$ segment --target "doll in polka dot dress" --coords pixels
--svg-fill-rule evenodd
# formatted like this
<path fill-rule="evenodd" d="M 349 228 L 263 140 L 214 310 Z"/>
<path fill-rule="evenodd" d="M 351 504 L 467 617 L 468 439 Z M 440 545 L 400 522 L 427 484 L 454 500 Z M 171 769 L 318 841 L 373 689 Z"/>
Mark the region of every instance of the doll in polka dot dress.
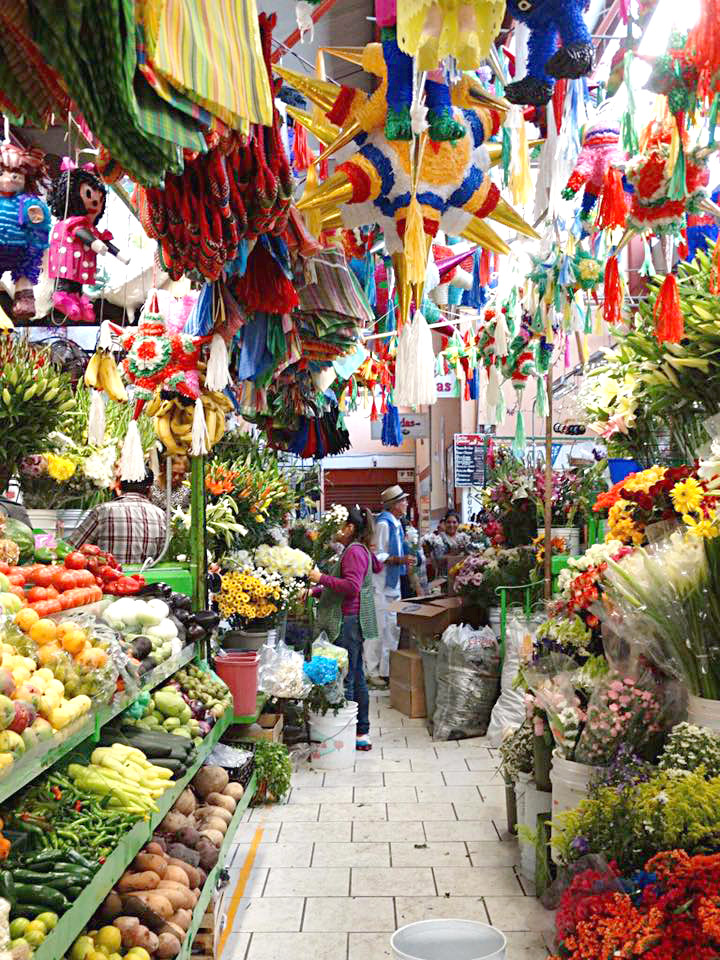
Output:
<path fill-rule="evenodd" d="M 51 211 L 58 220 L 51 232 L 48 268 L 49 277 L 57 281 L 53 301 L 56 311 L 66 317 L 69 323 L 95 323 L 96 319 L 92 302 L 82 291 L 83 285 L 92 285 L 95 281 L 97 254 L 111 253 L 125 263 L 129 262 L 111 242 L 112 234 L 107 230 L 100 231 L 95 225 L 104 212 L 106 203 L 106 187 L 98 177 L 92 164 L 77 168 L 66 157 L 62 164 L 60 176 L 54 181 L 51 198 Z"/>

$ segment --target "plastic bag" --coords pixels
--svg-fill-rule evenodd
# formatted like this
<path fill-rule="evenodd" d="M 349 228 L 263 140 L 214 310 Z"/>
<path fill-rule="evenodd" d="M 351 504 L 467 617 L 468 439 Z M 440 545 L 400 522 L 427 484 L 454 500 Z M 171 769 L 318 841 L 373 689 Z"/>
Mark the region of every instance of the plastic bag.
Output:
<path fill-rule="evenodd" d="M 476 630 L 467 624 L 449 626 L 444 633 L 437 655 L 437 685 L 436 704 L 433 722 L 433 737 L 437 740 L 460 739 L 484 735 L 487 729 L 490 713 L 498 693 L 500 668 L 499 647 L 494 632 L 488 628 Z"/>
<path fill-rule="evenodd" d="M 311 650 L 313 658 L 317 656 L 336 660 L 338 664 L 338 668 L 343 677 L 346 675 L 349 667 L 349 655 L 347 649 L 333 644 L 328 640 L 327 635 L 323 632 L 313 641 Z"/>
<path fill-rule="evenodd" d="M 520 726 L 526 718 L 524 694 L 514 688 L 522 660 L 528 659 L 533 647 L 535 633 L 546 618 L 545 613 L 533 615 L 528 619 L 521 611 L 514 611 L 507 616 L 505 652 L 502 668 L 500 695 L 493 708 L 487 732 L 490 747 L 499 747 L 506 730 Z"/>
<path fill-rule="evenodd" d="M 311 684 L 304 674 L 304 659 L 302 655 L 289 648 L 284 643 L 280 643 L 275 646 L 266 645 L 262 647 L 258 676 L 259 689 L 271 697 L 291 699 L 304 699 L 308 694 L 311 688 Z"/>

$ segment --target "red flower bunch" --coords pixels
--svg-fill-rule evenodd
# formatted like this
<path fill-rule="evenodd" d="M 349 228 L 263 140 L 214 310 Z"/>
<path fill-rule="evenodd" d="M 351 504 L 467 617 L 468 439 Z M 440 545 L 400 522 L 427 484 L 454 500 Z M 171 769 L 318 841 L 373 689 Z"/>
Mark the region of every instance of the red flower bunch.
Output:
<path fill-rule="evenodd" d="M 634 901 L 630 894 L 609 891 L 609 876 L 590 869 L 576 876 L 562 897 L 557 915 L 557 935 L 563 960 L 587 960 L 591 958 L 617 957 L 628 958 L 642 956 L 643 960 L 715 960 L 720 952 L 720 854 L 691 856 L 681 850 L 660 852 L 646 863 L 643 888 Z"/>

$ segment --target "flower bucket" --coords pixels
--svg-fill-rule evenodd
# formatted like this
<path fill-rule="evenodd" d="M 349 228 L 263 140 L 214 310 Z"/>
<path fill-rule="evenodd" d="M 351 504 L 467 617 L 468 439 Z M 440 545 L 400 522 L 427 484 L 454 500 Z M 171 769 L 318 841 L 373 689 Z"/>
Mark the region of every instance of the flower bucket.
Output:
<path fill-rule="evenodd" d="M 64 509 L 57 511 L 57 536 L 62 539 L 66 539 L 79 526 L 87 511 L 80 509 Z"/>
<path fill-rule="evenodd" d="M 551 527 L 551 539 L 560 538 L 565 540 L 566 547 L 565 552 L 573 556 L 578 556 L 580 553 L 580 529 L 577 527 Z"/>
<path fill-rule="evenodd" d="M 533 761 L 535 781 L 538 789 L 544 792 L 551 792 L 552 788 L 550 777 L 550 771 L 552 763 L 552 747 L 547 742 L 544 734 L 539 736 L 535 735 L 533 739 Z"/>
<path fill-rule="evenodd" d="M 309 717 L 309 726 L 311 746 L 310 762 L 316 769 L 349 769 L 355 764 L 357 719 L 358 703 L 351 701 L 335 715 L 330 711 L 324 716 L 310 712 Z"/>
<path fill-rule="evenodd" d="M 643 468 L 635 459 L 608 458 L 608 464 L 611 481 L 613 485 L 623 480 L 632 473 L 641 472 Z"/>
<path fill-rule="evenodd" d="M 267 643 L 271 645 L 275 645 L 277 634 L 276 628 L 267 630 L 255 631 L 247 630 L 229 631 L 222 635 L 220 642 L 223 649 L 231 650 L 250 651 L 258 651 Z"/>
<path fill-rule="evenodd" d="M 538 830 L 538 819 L 541 814 L 549 813 L 551 809 L 551 794 L 538 789 L 531 775 L 520 772 L 518 776 L 517 792 L 519 801 L 522 794 L 522 802 L 518 802 L 518 823 L 534 832 Z M 520 846 L 520 874 L 529 882 L 534 883 L 536 878 L 536 847 L 532 844 L 521 841 Z"/>
<path fill-rule="evenodd" d="M 252 715 L 256 713 L 258 680 L 259 656 L 256 652 L 248 652 L 240 654 L 232 654 L 228 656 L 218 655 L 214 661 L 215 672 L 227 685 L 233 697 L 234 709 L 235 716 L 243 717 Z"/>
<path fill-rule="evenodd" d="M 495 633 L 500 640 L 501 634 L 501 622 L 502 614 L 501 607 L 491 607 L 487 609 L 488 621 L 488 625 Z"/>
<path fill-rule="evenodd" d="M 505 935 L 494 927 L 479 921 L 456 919 L 438 919 L 420 921 L 401 927 L 393 933 L 390 942 L 393 960 L 484 960 L 505 960 L 507 943 Z"/>
<path fill-rule="evenodd" d="M 584 800 L 588 793 L 590 778 L 604 768 L 568 760 L 560 756 L 555 749 L 552 755 L 552 766 L 550 772 L 550 779 L 552 783 L 552 816 L 553 822 L 559 814 L 575 808 Z M 551 842 L 554 837 L 553 827 Z"/>
<path fill-rule="evenodd" d="M 509 782 L 505 784 L 505 796 L 507 825 L 508 833 L 512 836 L 517 835 L 518 811 L 518 804 L 515 783 Z"/>
<path fill-rule="evenodd" d="M 36 509 L 31 509 L 26 512 L 28 512 L 33 530 L 48 533 L 56 534 L 57 526 L 58 510 Z"/>
<path fill-rule="evenodd" d="M 698 697 L 690 694 L 688 697 L 688 722 L 695 725 L 708 728 L 716 732 L 720 733 L 720 701 Z"/>

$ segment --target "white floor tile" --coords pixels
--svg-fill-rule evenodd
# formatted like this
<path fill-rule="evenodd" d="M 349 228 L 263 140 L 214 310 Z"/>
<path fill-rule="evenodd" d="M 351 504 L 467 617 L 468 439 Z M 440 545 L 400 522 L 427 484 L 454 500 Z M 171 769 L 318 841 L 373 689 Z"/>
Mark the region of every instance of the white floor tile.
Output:
<path fill-rule="evenodd" d="M 387 771 L 384 775 L 384 782 L 386 786 L 443 786 L 445 783 L 441 769 L 436 770 L 416 771 Z"/>
<path fill-rule="evenodd" d="M 545 909 L 534 897 L 486 895 L 485 900 L 491 923 L 505 932 L 520 931 L 543 932 L 554 932 L 555 926 L 554 913 Z"/>
<path fill-rule="evenodd" d="M 319 869 L 295 868 L 270 868 L 263 897 L 298 897 L 309 896 L 344 897 L 349 895 L 350 872 L 348 868 L 328 868 Z"/>
<path fill-rule="evenodd" d="M 343 804 L 321 804 L 319 821 L 344 821 L 348 820 L 377 821 L 383 821 L 388 819 L 386 805 L 385 803 L 347 803 Z"/>
<path fill-rule="evenodd" d="M 428 802 L 433 803 L 467 803 L 478 802 L 483 799 L 477 787 L 472 785 L 460 786 L 437 786 L 430 785 L 417 787 L 418 801 L 422 803 Z"/>
<path fill-rule="evenodd" d="M 428 842 L 420 844 L 393 842 L 391 846 L 392 867 L 413 866 L 423 866 L 438 867 L 454 865 L 459 866 L 467 866 L 471 864 L 470 856 L 465 843 L 459 842 L 432 843 Z"/>
<path fill-rule="evenodd" d="M 317 802 L 310 804 L 276 804 L 253 808 L 251 815 L 251 822 L 299 821 L 317 821 L 320 806 Z"/>
<path fill-rule="evenodd" d="M 361 842 L 349 843 L 317 842 L 314 846 L 314 851 L 312 861 L 312 868 L 337 866 L 338 867 L 373 866 L 390 867 L 390 844 L 386 842 Z"/>
<path fill-rule="evenodd" d="M 391 822 L 371 822 L 355 821 L 352 825 L 352 840 L 358 842 L 388 842 L 392 841 L 425 842 L 426 837 L 422 822 L 418 821 L 402 822 L 395 821 Z"/>
<path fill-rule="evenodd" d="M 309 867 L 313 850 L 313 845 L 310 841 L 305 843 L 261 843 L 257 849 L 253 860 L 255 868 L 266 867 Z M 237 846 L 237 851 L 230 866 L 241 868 L 245 859 L 250 852 L 251 847 L 248 843 Z"/>
<path fill-rule="evenodd" d="M 497 835 L 491 819 L 472 821 L 429 821 L 424 823 L 425 833 L 428 841 L 461 841 L 476 840 L 497 841 Z"/>
<path fill-rule="evenodd" d="M 388 868 L 358 867 L 351 870 L 351 892 L 353 896 L 432 896 L 435 892 L 435 885 L 431 868 L 408 867 Z"/>
<path fill-rule="evenodd" d="M 390 945 L 390 934 L 366 933 L 349 933 L 349 947 L 348 960 L 389 960 L 392 956 L 392 951 Z"/>
<path fill-rule="evenodd" d="M 244 843 L 250 843 L 254 840 L 259 827 L 263 828 L 262 838 L 261 843 L 271 843 L 276 842 L 280 829 L 279 823 L 265 824 L 261 824 L 254 820 L 253 822 L 239 825 L 235 834 L 234 841 L 239 844 Z"/>
<path fill-rule="evenodd" d="M 246 960 L 287 960 L 291 957 L 295 960 L 337 960 L 346 956 L 347 946 L 347 934 L 343 933 L 257 933 L 252 935 Z"/>
<path fill-rule="evenodd" d="M 344 842 L 350 842 L 352 825 L 350 821 L 339 821 L 329 822 L 283 822 L 280 833 L 280 841 L 286 843 L 297 843 L 321 841 Z"/>
<path fill-rule="evenodd" d="M 445 770 L 442 774 L 445 784 L 449 786 L 457 786 L 472 785 L 476 786 L 491 785 L 504 785 L 500 774 L 493 769 L 483 770 L 467 770 Z"/>
<path fill-rule="evenodd" d="M 439 820 L 457 820 L 452 803 L 387 803 L 388 820 L 408 821 L 415 819 L 424 821 Z"/>
<path fill-rule="evenodd" d="M 340 803 L 348 803 L 353 801 L 352 786 L 299 786 L 292 788 L 289 801 L 290 804 Z"/>
<path fill-rule="evenodd" d="M 396 897 L 396 906 L 398 926 L 421 921 L 427 919 L 452 918 L 474 920 L 487 923 L 488 919 L 483 900 L 479 897 L 446 897 L 442 896 L 430 898 Z M 515 960 L 511 954 L 508 960 Z"/>
<path fill-rule="evenodd" d="M 433 868 L 439 896 L 506 896 L 511 898 L 518 893 L 522 893 L 514 871 L 511 867 L 484 867 L 480 869 L 470 866 L 462 867 L 437 867 Z M 269 881 L 273 878 L 271 870 Z"/>
<path fill-rule="evenodd" d="M 354 791 L 354 803 L 379 803 L 400 802 L 416 803 L 418 798 L 414 786 L 364 787 L 355 786 Z"/>
<path fill-rule="evenodd" d="M 325 786 L 330 787 L 363 786 L 361 787 L 380 786 L 384 786 L 383 771 L 370 771 L 364 767 L 359 770 L 349 771 L 337 770 L 339 771 L 327 771 L 325 775 Z"/>
<path fill-rule="evenodd" d="M 299 932 L 303 913 L 304 900 L 301 896 L 294 898 L 257 898 L 241 900 L 233 921 L 233 930 L 247 932 Z"/>
<path fill-rule="evenodd" d="M 395 931 L 394 903 L 392 897 L 368 897 L 356 897 L 308 898 L 306 902 L 302 931 L 363 932 Z"/>

